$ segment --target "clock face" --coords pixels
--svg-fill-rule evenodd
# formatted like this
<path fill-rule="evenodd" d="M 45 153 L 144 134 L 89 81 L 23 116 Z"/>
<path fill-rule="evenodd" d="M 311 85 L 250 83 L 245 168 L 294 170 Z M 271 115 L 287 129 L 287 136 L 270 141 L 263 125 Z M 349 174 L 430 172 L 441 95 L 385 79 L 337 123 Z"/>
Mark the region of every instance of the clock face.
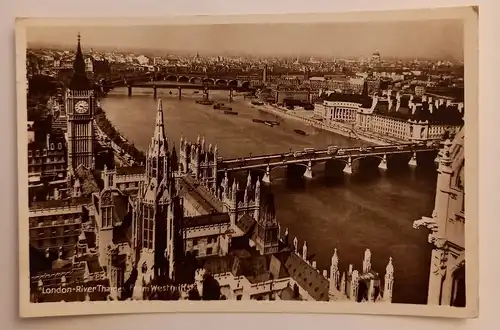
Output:
<path fill-rule="evenodd" d="M 89 106 L 88 102 L 84 101 L 79 101 L 75 104 L 75 108 L 74 108 L 76 113 L 83 114 L 87 112 L 89 108 Z"/>

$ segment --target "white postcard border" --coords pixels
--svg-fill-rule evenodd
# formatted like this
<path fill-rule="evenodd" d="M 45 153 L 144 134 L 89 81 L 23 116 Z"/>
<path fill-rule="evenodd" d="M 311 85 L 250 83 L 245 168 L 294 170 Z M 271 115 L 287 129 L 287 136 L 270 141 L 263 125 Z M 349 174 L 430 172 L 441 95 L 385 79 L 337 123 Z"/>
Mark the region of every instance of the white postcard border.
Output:
<path fill-rule="evenodd" d="M 16 70 L 18 169 L 27 169 L 27 136 L 26 132 L 27 112 L 26 85 L 26 28 L 37 26 L 127 26 L 228 24 L 245 23 L 249 24 L 266 23 L 373 22 L 455 19 L 464 21 L 465 108 L 477 110 L 465 112 L 466 131 L 465 148 L 467 163 L 465 170 L 466 182 L 466 221 L 465 225 L 466 265 L 466 288 L 467 306 L 463 308 L 429 305 L 367 303 L 272 301 L 240 301 L 236 303 L 229 301 L 124 301 L 37 303 L 30 303 L 29 272 L 29 243 L 28 204 L 28 184 L 26 171 L 18 170 L 19 279 L 19 305 L 21 317 L 36 317 L 105 314 L 150 313 L 227 312 L 274 313 L 326 313 L 425 316 L 431 317 L 472 318 L 478 316 L 479 301 L 478 292 L 479 259 L 478 248 L 478 222 L 479 218 L 478 201 L 478 56 L 478 7 L 452 7 L 431 9 L 390 11 L 308 14 L 224 15 L 174 16 L 159 18 L 22 18 L 16 19 Z"/>

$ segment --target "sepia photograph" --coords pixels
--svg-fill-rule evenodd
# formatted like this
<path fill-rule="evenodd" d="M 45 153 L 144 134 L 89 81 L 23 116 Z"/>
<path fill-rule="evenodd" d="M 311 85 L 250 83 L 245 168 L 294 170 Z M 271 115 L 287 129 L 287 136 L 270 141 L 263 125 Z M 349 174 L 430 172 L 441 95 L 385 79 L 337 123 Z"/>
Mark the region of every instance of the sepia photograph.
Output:
<path fill-rule="evenodd" d="M 22 317 L 117 313 L 201 311 L 361 313 L 457 317 L 477 317 L 477 145 L 477 13 L 473 7 L 371 13 L 178 17 L 167 19 L 20 19 L 16 22 L 18 115 L 20 311 Z"/>

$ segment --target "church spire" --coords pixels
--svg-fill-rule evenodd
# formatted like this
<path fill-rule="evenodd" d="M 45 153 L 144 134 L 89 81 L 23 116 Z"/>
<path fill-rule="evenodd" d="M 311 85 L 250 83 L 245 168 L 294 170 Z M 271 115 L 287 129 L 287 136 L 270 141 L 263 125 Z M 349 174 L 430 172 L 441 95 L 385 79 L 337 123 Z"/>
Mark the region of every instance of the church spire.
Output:
<path fill-rule="evenodd" d="M 69 85 L 70 90 L 87 90 L 91 89 L 90 83 L 86 75 L 86 67 L 84 57 L 81 48 L 81 41 L 80 43 L 81 37 L 78 33 L 78 37 L 77 48 L 75 58 L 73 65 L 73 75 Z"/>

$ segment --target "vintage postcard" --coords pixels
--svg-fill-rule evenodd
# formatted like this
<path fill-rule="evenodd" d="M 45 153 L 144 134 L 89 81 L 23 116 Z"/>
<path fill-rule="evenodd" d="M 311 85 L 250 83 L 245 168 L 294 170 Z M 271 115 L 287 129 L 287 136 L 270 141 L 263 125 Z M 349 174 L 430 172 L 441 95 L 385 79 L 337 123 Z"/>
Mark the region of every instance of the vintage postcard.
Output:
<path fill-rule="evenodd" d="M 337 14 L 210 16 L 128 19 L 18 19 L 16 23 L 18 108 L 20 309 L 21 317 L 118 313 L 176 312 L 282 312 L 390 314 L 471 318 L 478 314 L 477 147 L 478 126 L 477 75 L 477 7 Z"/>

